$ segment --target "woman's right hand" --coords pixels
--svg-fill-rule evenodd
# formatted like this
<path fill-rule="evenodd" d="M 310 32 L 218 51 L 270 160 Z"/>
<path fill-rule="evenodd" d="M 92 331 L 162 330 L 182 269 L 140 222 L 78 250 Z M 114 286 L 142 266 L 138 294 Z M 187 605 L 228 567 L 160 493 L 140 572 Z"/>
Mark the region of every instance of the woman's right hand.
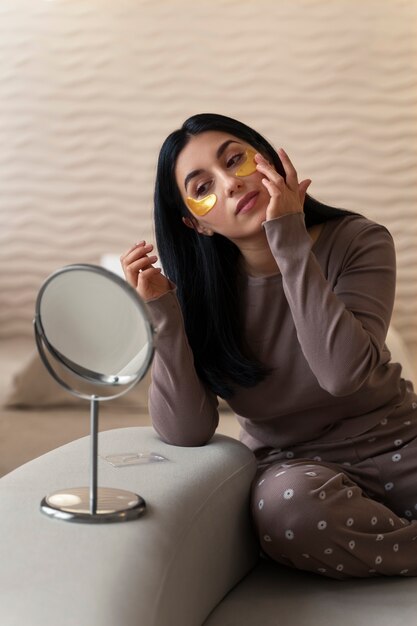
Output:
<path fill-rule="evenodd" d="M 153 249 L 153 245 L 143 241 L 136 244 L 120 257 L 121 265 L 127 281 L 138 293 L 143 300 L 148 301 L 156 298 L 170 291 L 172 287 L 169 281 L 161 272 L 161 268 L 156 268 L 151 265 L 157 261 L 157 255 L 148 256 Z"/>

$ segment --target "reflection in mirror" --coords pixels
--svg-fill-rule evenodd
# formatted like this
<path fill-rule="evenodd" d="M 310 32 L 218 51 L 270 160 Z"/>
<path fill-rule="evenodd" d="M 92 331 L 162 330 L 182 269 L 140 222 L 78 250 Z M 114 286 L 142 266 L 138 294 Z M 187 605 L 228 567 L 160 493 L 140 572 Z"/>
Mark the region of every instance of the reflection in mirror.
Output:
<path fill-rule="evenodd" d="M 154 351 L 154 332 L 144 304 L 137 293 L 120 277 L 100 267 L 89 265 L 70 265 L 52 274 L 41 287 L 37 299 L 34 323 L 36 343 L 43 362 L 54 379 L 71 393 L 90 400 L 91 436 L 91 465 L 90 488 L 77 488 L 62 490 L 43 499 L 40 509 L 45 513 L 59 519 L 82 522 L 106 522 L 123 521 L 139 517 L 145 511 L 145 503 L 141 497 L 134 493 L 113 489 L 97 489 L 98 428 L 98 401 L 109 400 L 126 393 L 144 377 L 151 363 Z"/>

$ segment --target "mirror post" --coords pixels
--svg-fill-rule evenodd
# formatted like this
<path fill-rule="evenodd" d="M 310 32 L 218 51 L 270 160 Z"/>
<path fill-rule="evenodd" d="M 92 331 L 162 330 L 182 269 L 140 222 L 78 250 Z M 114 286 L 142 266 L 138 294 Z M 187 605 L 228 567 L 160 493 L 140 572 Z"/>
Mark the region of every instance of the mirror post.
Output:
<path fill-rule="evenodd" d="M 90 465 L 91 463 L 90 472 L 90 514 L 95 515 L 97 511 L 97 496 L 98 474 L 98 412 L 99 402 L 97 396 L 93 395 L 91 398 L 90 411 L 90 440 L 91 444 L 90 457 Z"/>

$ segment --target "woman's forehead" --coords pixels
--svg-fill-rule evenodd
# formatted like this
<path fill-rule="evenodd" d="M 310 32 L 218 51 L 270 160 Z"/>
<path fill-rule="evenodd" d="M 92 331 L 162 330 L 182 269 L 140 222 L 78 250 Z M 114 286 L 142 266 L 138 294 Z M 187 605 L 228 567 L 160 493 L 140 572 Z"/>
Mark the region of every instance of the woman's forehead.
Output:
<path fill-rule="evenodd" d="M 191 171 L 195 169 L 204 169 L 214 160 L 218 158 L 217 154 L 219 149 L 227 142 L 227 146 L 237 144 L 247 146 L 246 142 L 231 134 L 219 131 L 207 131 L 198 135 L 192 136 L 180 153 L 177 159 L 175 171 L 177 177 L 183 178 Z"/>

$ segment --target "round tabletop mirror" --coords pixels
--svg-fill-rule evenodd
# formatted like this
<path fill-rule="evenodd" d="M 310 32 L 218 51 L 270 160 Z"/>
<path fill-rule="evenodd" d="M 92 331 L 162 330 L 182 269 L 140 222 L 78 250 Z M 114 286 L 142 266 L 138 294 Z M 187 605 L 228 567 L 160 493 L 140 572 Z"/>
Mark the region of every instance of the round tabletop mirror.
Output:
<path fill-rule="evenodd" d="M 143 513 L 145 506 L 143 499 L 136 494 L 116 489 L 97 489 L 98 426 L 98 409 L 100 401 L 109 400 L 127 392 L 143 378 L 151 363 L 154 351 L 154 331 L 147 312 L 146 306 L 133 288 L 117 275 L 96 265 L 68 265 L 53 274 L 44 282 L 37 297 L 34 323 L 36 343 L 43 362 L 54 379 L 70 392 L 90 401 L 91 437 L 91 472 L 89 488 L 80 487 L 62 490 L 48 496 L 42 500 L 41 511 L 54 517 L 71 521 L 98 522 L 123 521 L 136 518 Z"/>

